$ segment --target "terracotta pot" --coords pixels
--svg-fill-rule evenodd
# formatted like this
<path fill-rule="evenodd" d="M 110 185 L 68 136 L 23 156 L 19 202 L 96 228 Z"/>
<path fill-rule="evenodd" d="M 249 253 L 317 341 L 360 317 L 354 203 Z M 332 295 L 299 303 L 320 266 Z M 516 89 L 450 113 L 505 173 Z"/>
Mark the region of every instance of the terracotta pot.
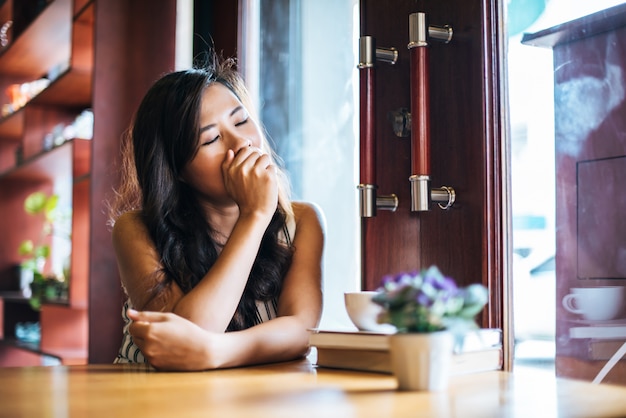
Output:
<path fill-rule="evenodd" d="M 454 337 L 449 331 L 439 331 L 431 333 L 398 333 L 390 336 L 390 349 L 392 369 L 397 379 L 399 390 L 418 390 L 433 391 L 446 389 L 448 385 L 452 360 Z"/>

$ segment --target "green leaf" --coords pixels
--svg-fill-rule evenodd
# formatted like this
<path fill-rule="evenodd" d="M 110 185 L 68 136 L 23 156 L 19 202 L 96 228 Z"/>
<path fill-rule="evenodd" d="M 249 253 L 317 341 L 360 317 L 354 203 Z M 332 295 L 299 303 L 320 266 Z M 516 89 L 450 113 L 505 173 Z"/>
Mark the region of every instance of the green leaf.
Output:
<path fill-rule="evenodd" d="M 40 311 L 41 307 L 41 302 L 39 297 L 37 296 L 33 296 L 29 299 L 29 303 L 32 309 L 36 311 Z"/>
<path fill-rule="evenodd" d="M 18 251 L 19 255 L 23 256 L 27 256 L 32 254 L 34 250 L 34 245 L 32 240 L 24 240 L 20 245 L 18 249 Z"/>
<path fill-rule="evenodd" d="M 43 275 L 38 271 L 36 271 L 35 270 L 34 275 L 33 283 L 39 284 L 43 284 L 45 283 L 45 279 Z"/>
<path fill-rule="evenodd" d="M 51 222 L 54 220 L 54 214 L 59 200 L 59 196 L 55 194 L 53 194 L 47 198 L 44 204 L 44 212 L 47 220 Z"/>
<path fill-rule="evenodd" d="M 31 259 L 26 260 L 21 263 L 21 267 L 24 269 L 34 271 L 36 271 L 37 268 L 35 259 L 33 258 L 29 258 Z"/>
<path fill-rule="evenodd" d="M 24 206 L 25 211 L 30 214 L 37 214 L 43 211 L 46 205 L 47 201 L 47 197 L 45 193 L 41 192 L 34 192 L 25 199 Z"/>
<path fill-rule="evenodd" d="M 37 258 L 45 258 L 49 257 L 50 253 L 50 247 L 47 245 L 41 245 L 43 246 L 39 246 L 34 249 L 34 256 Z"/>

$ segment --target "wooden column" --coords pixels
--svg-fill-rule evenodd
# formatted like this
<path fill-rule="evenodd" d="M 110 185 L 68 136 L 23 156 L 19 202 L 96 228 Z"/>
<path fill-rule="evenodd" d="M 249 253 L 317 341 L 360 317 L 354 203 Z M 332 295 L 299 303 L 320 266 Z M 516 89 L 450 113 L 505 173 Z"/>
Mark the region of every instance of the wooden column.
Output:
<path fill-rule="evenodd" d="M 174 70 L 175 56 L 176 0 L 161 0 L 157 8 L 151 0 L 107 0 L 96 3 L 95 30 L 95 63 L 93 105 L 95 122 L 94 127 L 91 196 L 90 282 L 89 287 L 89 363 L 109 363 L 113 361 L 121 342 L 122 330 L 121 308 L 124 300 L 113 250 L 105 203 L 112 195 L 113 186 L 118 183 L 118 175 L 121 137 L 130 124 L 132 115 L 146 91 L 163 73 Z"/>

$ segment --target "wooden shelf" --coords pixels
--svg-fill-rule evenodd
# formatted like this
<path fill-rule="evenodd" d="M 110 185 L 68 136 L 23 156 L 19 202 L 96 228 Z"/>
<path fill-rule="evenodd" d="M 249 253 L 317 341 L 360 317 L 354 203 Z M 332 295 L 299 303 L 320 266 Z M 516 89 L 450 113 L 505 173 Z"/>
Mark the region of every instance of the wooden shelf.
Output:
<path fill-rule="evenodd" d="M 28 102 L 25 106 L 10 114 L 0 119 L 0 138 L 11 141 L 16 141 L 23 137 L 25 129 L 25 113 L 28 112 L 28 107 L 33 105 L 54 106 L 65 108 L 74 108 L 78 111 L 87 108 L 91 106 L 92 88 L 92 77 L 90 72 L 70 68 L 49 85 L 49 86 Z"/>
<path fill-rule="evenodd" d="M 45 151 L 27 160 L 18 166 L 0 174 L 0 182 L 11 181 L 21 181 L 36 182 L 49 181 L 64 178 L 76 178 L 88 174 L 89 170 L 91 155 L 91 144 L 90 140 L 82 139 L 73 139 L 67 141 L 61 145 L 53 148 L 49 151 Z"/>
<path fill-rule="evenodd" d="M 0 292 L 0 299 L 4 300 L 5 302 L 24 303 L 26 304 L 29 303 L 29 298 L 25 297 L 20 291 L 2 291 L 4 292 Z"/>
<path fill-rule="evenodd" d="M 34 105 L 51 106 L 81 110 L 91 106 L 92 98 L 93 70 L 93 42 L 94 6 L 91 2 L 76 17 L 71 26 L 71 32 L 67 44 L 72 47 L 66 61 L 61 63 L 69 66 L 57 76 L 47 87 L 34 97 L 23 107 L 13 113 L 0 118 L 0 138 L 11 140 L 19 140 L 24 134 L 25 127 L 24 114 L 27 108 Z M 16 64 L 11 56 L 6 56 L 9 52 L 15 49 L 19 55 L 23 53 L 21 44 L 17 42 L 9 47 L 5 54 L 0 55 L 0 73 L 7 74 Z M 29 75 L 33 80 L 43 76 L 53 67 L 48 67 L 45 72 L 32 75 L 22 71 L 21 75 Z M 68 0 L 56 0 L 41 14 L 44 15 L 54 5 L 58 3 L 57 7 Z M 30 32 L 30 27 L 18 41 Z M 24 42 L 29 40 L 27 35 Z M 57 26 L 63 23 L 56 22 Z M 32 47 L 27 49 L 32 51 Z M 6 66 L 10 70 L 5 70 Z"/>
<path fill-rule="evenodd" d="M 56 79 L 45 89 L 28 102 L 27 106 L 32 104 L 37 105 L 52 105 L 62 107 L 82 109 L 91 106 L 92 88 L 91 90 L 92 80 L 92 74 L 90 70 L 83 70 L 70 68 Z"/>
<path fill-rule="evenodd" d="M 41 352 L 40 348 L 38 343 L 30 342 L 23 341 L 16 338 L 6 338 L 0 341 L 4 345 L 18 348 L 39 354 L 46 354 Z"/>
<path fill-rule="evenodd" d="M 23 341 L 16 338 L 13 330 L 4 329 L 4 334 L 0 336 L 0 346 L 15 348 L 39 355 L 43 355 L 57 358 L 64 364 L 86 364 L 88 355 L 87 344 L 87 312 L 86 307 L 70 307 L 51 304 L 44 304 L 41 312 L 36 314 L 41 327 L 41 341 L 36 343 Z M 8 321 L 2 326 L 6 328 L 14 328 L 18 322 L 30 322 L 37 321 L 33 315 L 21 314 L 15 310 L 28 298 L 23 300 L 17 300 L 18 304 L 9 313 L 12 318 L 4 318 Z M 6 296 L 17 292 L 2 292 L 1 302 L 6 303 Z M 0 318 L 6 308 L 0 302 Z"/>
<path fill-rule="evenodd" d="M 6 346 L 15 348 L 37 354 L 57 358 L 63 365 L 80 364 L 86 364 L 87 360 L 88 354 L 86 349 L 58 349 L 42 350 L 39 344 L 30 342 L 21 341 L 15 338 L 8 338 L 6 339 L 0 340 L 0 344 Z"/>
<path fill-rule="evenodd" d="M 44 138 L 50 133 L 56 134 L 59 127 L 70 125 L 82 111 L 92 107 L 94 76 L 94 40 L 95 0 L 52 0 L 0 53 L 0 103 L 7 103 L 12 99 L 6 91 L 10 85 L 31 82 L 45 77 L 51 82 L 17 111 L 0 118 L 0 188 L 3 200 L 0 210 L 1 228 L 4 236 L 0 249 L 0 274 L 6 289 L 14 289 L 14 278 L 4 273 L 20 262 L 15 251 L 24 236 L 38 233 L 39 226 L 23 212 L 23 200 L 33 191 L 55 192 L 72 210 L 71 231 L 70 282 L 68 300 L 42 302 L 41 311 L 33 311 L 28 300 L 19 292 L 0 292 L 0 365 L 36 364 L 46 356 L 55 357 L 65 364 L 83 364 L 87 363 L 89 318 L 88 302 L 89 286 L 91 168 L 92 140 L 79 138 L 71 139 L 58 146 L 44 151 Z M 26 343 L 15 338 L 15 323 L 38 319 L 41 329 L 41 344 Z M 8 3 L 1 10 L 11 16 L 10 6 L 22 3 Z"/>
<path fill-rule="evenodd" d="M 24 296 L 21 292 L 17 291 L 4 291 L 0 293 L 0 297 L 4 302 L 15 303 L 29 304 L 30 298 Z M 45 304 L 61 306 L 69 306 L 69 298 L 60 298 L 56 299 L 47 299 L 41 302 Z"/>
<path fill-rule="evenodd" d="M 93 70 L 94 54 L 94 4 L 91 2 L 82 8 L 75 17 L 72 27 L 72 48 L 71 67 L 84 72 L 90 72 Z"/>
<path fill-rule="evenodd" d="M 11 141 L 17 141 L 21 139 L 23 135 L 24 129 L 24 114 L 25 108 L 23 107 L 16 111 L 0 119 L 0 138 L 7 139 Z"/>
<path fill-rule="evenodd" d="M 72 21 L 72 0 L 53 0 L 37 17 L 0 55 L 0 74 L 10 75 L 37 79 L 44 76 L 56 66 L 68 63 L 70 59 L 71 47 L 71 26 L 66 23 Z"/>

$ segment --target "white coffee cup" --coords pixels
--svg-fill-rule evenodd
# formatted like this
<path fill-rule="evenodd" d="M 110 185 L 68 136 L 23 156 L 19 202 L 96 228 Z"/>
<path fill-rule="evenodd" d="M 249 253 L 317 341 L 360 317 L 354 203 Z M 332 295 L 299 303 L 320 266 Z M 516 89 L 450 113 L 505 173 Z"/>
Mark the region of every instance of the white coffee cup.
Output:
<path fill-rule="evenodd" d="M 358 291 L 354 292 L 344 292 L 344 298 L 346 310 L 350 319 L 357 328 L 362 331 L 377 331 L 381 329 L 381 324 L 377 323 L 378 314 L 382 311 L 382 307 L 372 301 L 372 297 L 378 292 L 372 291 Z"/>
<path fill-rule="evenodd" d="M 624 307 L 624 286 L 597 286 L 599 287 L 577 288 L 571 288 L 570 293 L 565 296 L 562 301 L 563 307 L 570 312 L 582 315 L 584 319 L 596 321 L 609 320 L 618 318 L 622 312 Z"/>

